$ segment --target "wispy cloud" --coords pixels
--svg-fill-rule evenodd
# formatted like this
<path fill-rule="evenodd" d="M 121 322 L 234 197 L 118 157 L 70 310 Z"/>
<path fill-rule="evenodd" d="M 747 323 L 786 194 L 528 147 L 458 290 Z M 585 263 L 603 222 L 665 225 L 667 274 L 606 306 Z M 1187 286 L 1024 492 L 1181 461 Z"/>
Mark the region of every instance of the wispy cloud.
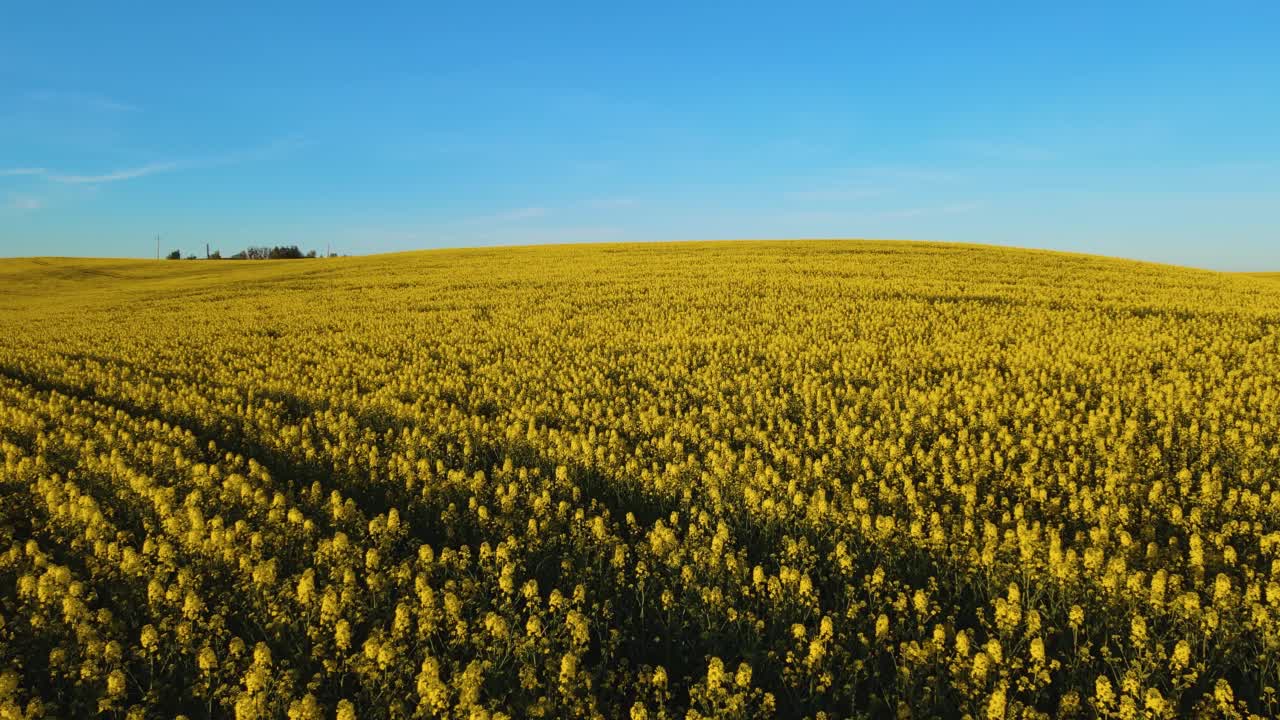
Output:
<path fill-rule="evenodd" d="M 261 147 L 230 151 L 182 160 L 156 162 L 99 173 L 66 173 L 38 167 L 24 168 L 0 169 L 0 176 L 23 176 L 38 177 L 54 183 L 78 185 L 98 185 L 131 180 L 167 172 L 213 168 L 252 162 L 305 145 L 304 138 L 294 135 Z"/>
<path fill-rule="evenodd" d="M 37 197 L 29 195 L 24 195 L 14 194 L 9 196 L 6 205 L 10 209 L 25 212 L 39 210 L 45 206 L 44 201 Z"/>
<path fill-rule="evenodd" d="M 0 170 L 0 176 L 21 176 L 38 177 L 53 182 L 65 184 L 98 184 L 122 181 L 179 169 L 181 164 L 173 162 L 153 163 L 137 167 L 123 169 L 101 174 L 67 174 L 59 173 L 43 168 L 17 168 Z"/>
<path fill-rule="evenodd" d="M 12 168 L 10 169 L 0 169 L 0 176 L 39 176 L 48 173 L 44 168 Z"/>
<path fill-rule="evenodd" d="M 120 170 L 98 175 L 66 175 L 45 173 L 44 177 L 54 182 L 70 184 L 101 184 L 133 179 L 175 170 L 181 167 L 179 163 L 171 162 L 153 163 L 138 167 Z"/>

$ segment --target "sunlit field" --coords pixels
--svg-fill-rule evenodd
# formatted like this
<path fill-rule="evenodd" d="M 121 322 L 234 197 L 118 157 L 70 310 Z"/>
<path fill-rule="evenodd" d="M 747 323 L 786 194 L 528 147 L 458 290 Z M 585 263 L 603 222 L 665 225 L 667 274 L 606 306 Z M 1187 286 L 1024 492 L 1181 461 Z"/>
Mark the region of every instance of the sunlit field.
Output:
<path fill-rule="evenodd" d="M 1280 714 L 1280 281 L 1086 256 L 960 245 L 875 242 L 744 242 L 481 249 L 290 261 L 2 260 L 0 277 L 0 717 L 474 718 L 1233 717 Z"/>

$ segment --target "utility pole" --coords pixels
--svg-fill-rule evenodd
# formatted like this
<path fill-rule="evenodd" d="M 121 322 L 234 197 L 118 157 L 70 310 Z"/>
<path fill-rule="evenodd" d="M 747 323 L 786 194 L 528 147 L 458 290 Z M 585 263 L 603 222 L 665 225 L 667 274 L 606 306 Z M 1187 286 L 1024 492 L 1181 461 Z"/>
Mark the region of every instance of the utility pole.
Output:
<path fill-rule="evenodd" d="M 159 260 L 160 258 L 160 236 L 161 235 L 157 234 L 156 239 L 156 259 Z"/>
<path fill-rule="evenodd" d="M 210 244 L 206 243 L 206 259 L 209 259 L 210 257 L 209 245 Z"/>

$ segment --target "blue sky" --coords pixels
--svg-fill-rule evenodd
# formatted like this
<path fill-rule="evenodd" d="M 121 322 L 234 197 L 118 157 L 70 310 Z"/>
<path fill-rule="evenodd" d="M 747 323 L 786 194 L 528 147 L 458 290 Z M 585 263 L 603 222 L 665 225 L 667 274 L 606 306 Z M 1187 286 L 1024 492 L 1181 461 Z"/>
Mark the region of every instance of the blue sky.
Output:
<path fill-rule="evenodd" d="M 409 3 L 390 5 L 303 3 L 43 3 L 8 3 L 0 12 L 0 254 L 152 256 L 157 233 L 168 248 L 201 253 L 206 242 L 226 253 L 251 244 L 291 244 L 352 254 L 445 246 L 555 242 L 777 237 L 880 237 L 984 242 L 1082 251 L 1223 269 L 1280 269 L 1280 3 L 1126 2 L 554 3 Z"/>

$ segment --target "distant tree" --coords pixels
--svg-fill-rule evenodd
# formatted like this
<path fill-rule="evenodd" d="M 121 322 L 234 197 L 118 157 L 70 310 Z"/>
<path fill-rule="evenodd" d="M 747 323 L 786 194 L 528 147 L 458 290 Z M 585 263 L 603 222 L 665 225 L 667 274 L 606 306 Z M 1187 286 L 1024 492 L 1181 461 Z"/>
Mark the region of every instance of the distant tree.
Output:
<path fill-rule="evenodd" d="M 306 257 L 308 258 L 316 258 L 317 254 L 315 250 L 313 249 L 307 252 Z"/>
<path fill-rule="evenodd" d="M 330 252 L 328 256 L 330 258 L 335 258 L 339 255 L 335 252 Z"/>
<path fill-rule="evenodd" d="M 178 260 L 182 259 L 182 253 L 178 250 L 172 250 L 166 257 L 166 259 L 171 260 Z"/>
<path fill-rule="evenodd" d="M 304 257 L 299 248 L 296 246 L 277 246 L 272 248 L 268 254 L 269 259 L 300 259 Z"/>
<path fill-rule="evenodd" d="M 189 260 L 193 260 L 197 259 L 197 256 L 193 254 L 189 254 L 185 259 Z"/>
<path fill-rule="evenodd" d="M 219 250 L 215 250 L 210 254 L 209 259 L 218 260 L 222 259 L 222 257 Z"/>
<path fill-rule="evenodd" d="M 231 257 L 230 259 L 299 259 L 309 257 L 317 257 L 314 250 L 305 255 L 295 244 L 291 246 L 275 246 L 270 248 L 262 246 L 251 246 Z"/>

